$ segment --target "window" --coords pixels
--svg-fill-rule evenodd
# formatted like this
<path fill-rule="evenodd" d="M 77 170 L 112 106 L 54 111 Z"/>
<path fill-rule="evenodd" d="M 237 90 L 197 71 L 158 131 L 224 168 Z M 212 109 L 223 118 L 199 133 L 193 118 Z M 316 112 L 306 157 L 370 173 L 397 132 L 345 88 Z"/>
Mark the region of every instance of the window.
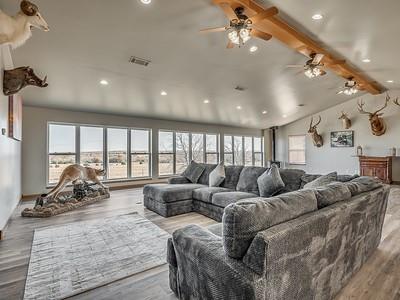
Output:
<path fill-rule="evenodd" d="M 264 158 L 263 151 L 263 139 L 260 137 L 254 137 L 254 166 L 263 166 L 263 156 Z"/>
<path fill-rule="evenodd" d="M 306 164 L 305 149 L 306 140 L 306 136 L 304 135 L 299 135 L 295 136 L 289 136 L 289 148 L 288 146 L 289 152 L 289 163 L 292 164 L 297 164 L 302 165 Z"/>
<path fill-rule="evenodd" d="M 80 163 L 85 166 L 97 169 L 104 169 L 104 129 L 100 127 L 80 127 Z"/>
<path fill-rule="evenodd" d="M 61 174 L 65 168 L 77 162 L 76 147 L 76 126 L 72 125 L 66 125 L 50 124 L 48 128 L 48 146 L 49 160 L 48 183 L 57 183 Z"/>
<path fill-rule="evenodd" d="M 146 129 L 132 129 L 131 132 L 131 177 L 134 178 L 151 177 L 151 153 L 150 149 L 151 149 L 150 143 L 151 131 Z"/>
<path fill-rule="evenodd" d="M 233 165 L 233 138 L 234 137 L 225 135 L 224 138 L 224 157 L 225 165 Z"/>
<path fill-rule="evenodd" d="M 192 160 L 193 160 L 199 163 L 203 163 L 204 161 L 204 135 L 202 134 L 192 134 Z"/>
<path fill-rule="evenodd" d="M 243 165 L 243 153 L 244 155 L 243 148 L 243 137 L 239 136 L 235 136 L 234 139 L 234 145 L 233 143 L 234 149 L 234 165 Z"/>
<path fill-rule="evenodd" d="M 206 163 L 212 164 L 216 164 L 219 162 L 218 151 L 218 135 L 208 134 L 206 136 Z"/>
<path fill-rule="evenodd" d="M 168 175 L 173 175 L 174 173 L 174 132 L 160 131 L 159 134 L 159 175 L 163 176 Z"/>
<path fill-rule="evenodd" d="M 178 132 L 175 134 L 176 146 L 176 162 L 175 171 L 177 174 L 181 174 L 186 168 L 189 165 L 190 161 L 190 138 L 189 133 L 184 133 Z"/>
<path fill-rule="evenodd" d="M 122 179 L 127 178 L 128 174 L 127 163 L 127 129 L 107 128 L 107 142 L 108 158 L 108 162 L 107 179 Z"/>
<path fill-rule="evenodd" d="M 246 166 L 252 166 L 253 164 L 253 138 L 251 137 L 245 137 L 244 140 L 244 153 L 245 157 L 244 164 Z"/>

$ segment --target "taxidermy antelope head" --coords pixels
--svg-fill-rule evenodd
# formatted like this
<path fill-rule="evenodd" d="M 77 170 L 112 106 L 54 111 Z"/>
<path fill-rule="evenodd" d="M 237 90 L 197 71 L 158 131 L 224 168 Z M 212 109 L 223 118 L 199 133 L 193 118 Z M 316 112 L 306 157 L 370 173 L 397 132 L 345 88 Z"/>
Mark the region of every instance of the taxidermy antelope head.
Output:
<path fill-rule="evenodd" d="M 400 106 L 399 99 L 398 97 L 394 100 L 394 104 Z"/>
<path fill-rule="evenodd" d="M 4 70 L 4 74 L 3 91 L 4 95 L 9 96 L 18 93 L 22 89 L 29 85 L 40 87 L 47 87 L 48 85 L 47 81 L 47 76 L 42 80 L 36 76 L 33 69 L 29 67 L 21 67 L 11 70 Z"/>
<path fill-rule="evenodd" d="M 342 115 L 339 118 L 339 120 L 342 120 L 343 125 L 344 129 L 348 129 L 351 128 L 352 124 L 351 120 L 348 117 L 346 113 L 342 111 Z"/>
<path fill-rule="evenodd" d="M 387 94 L 384 106 L 378 110 L 372 113 L 373 112 L 368 112 L 364 110 L 364 107 L 365 103 L 361 99 L 358 103 L 358 108 L 360 113 L 363 114 L 369 115 L 369 119 L 371 126 L 371 128 L 373 135 L 378 136 L 382 136 L 386 131 L 386 126 L 385 122 L 382 117 L 383 113 L 381 111 L 387 107 L 390 100 L 390 96 L 388 95 Z"/>
<path fill-rule="evenodd" d="M 34 4 L 28 1 L 23 0 L 20 5 L 20 10 L 16 16 L 10 16 L 6 14 L 0 10 L 0 44 L 10 44 L 12 47 L 14 49 L 24 44 L 31 36 L 31 31 L 33 27 L 41 29 L 45 31 L 49 31 L 49 27 L 48 25 L 39 12 L 38 7 Z"/>
<path fill-rule="evenodd" d="M 322 136 L 318 134 L 317 127 L 321 122 L 321 116 L 319 116 L 319 120 L 314 126 L 313 123 L 313 116 L 311 119 L 310 125 L 308 133 L 311 135 L 313 142 L 316 147 L 322 147 L 323 145 L 323 140 Z"/>

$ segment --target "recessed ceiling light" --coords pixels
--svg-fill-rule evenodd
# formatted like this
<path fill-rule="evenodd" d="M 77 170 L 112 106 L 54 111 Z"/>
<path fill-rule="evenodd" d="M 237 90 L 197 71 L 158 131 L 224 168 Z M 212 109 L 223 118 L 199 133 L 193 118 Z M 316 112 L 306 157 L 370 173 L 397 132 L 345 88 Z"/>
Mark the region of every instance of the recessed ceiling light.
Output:
<path fill-rule="evenodd" d="M 237 110 L 241 110 L 243 108 L 241 106 L 237 106 L 236 108 Z"/>
<path fill-rule="evenodd" d="M 268 113 L 266 110 L 261 113 L 264 114 L 264 115 Z"/>
<path fill-rule="evenodd" d="M 363 59 L 362 62 L 366 63 L 370 63 L 372 61 L 370 59 L 366 58 L 367 59 Z"/>
<path fill-rule="evenodd" d="M 163 96 L 166 96 L 167 94 L 167 92 L 165 91 L 161 91 L 161 93 L 159 93 Z"/>
<path fill-rule="evenodd" d="M 252 53 L 256 52 L 258 49 L 258 47 L 254 45 L 255 46 L 250 47 L 249 51 Z"/>
<path fill-rule="evenodd" d="M 149 4 L 153 1 L 151 0 L 141 0 L 142 3 L 147 5 L 148 4 Z"/>
<path fill-rule="evenodd" d="M 394 83 L 394 81 L 392 80 L 387 80 L 387 83 Z"/>
<path fill-rule="evenodd" d="M 100 83 L 102 85 L 107 85 L 110 83 L 106 80 L 101 80 Z"/>
<path fill-rule="evenodd" d="M 323 19 L 323 15 L 319 14 L 314 14 L 312 17 L 313 20 L 319 20 Z"/>
<path fill-rule="evenodd" d="M 210 100 L 206 99 L 202 102 L 204 102 L 204 104 L 209 104 L 210 102 Z"/>
<path fill-rule="evenodd" d="M 285 114 L 281 117 L 286 118 L 287 118 L 287 115 Z"/>

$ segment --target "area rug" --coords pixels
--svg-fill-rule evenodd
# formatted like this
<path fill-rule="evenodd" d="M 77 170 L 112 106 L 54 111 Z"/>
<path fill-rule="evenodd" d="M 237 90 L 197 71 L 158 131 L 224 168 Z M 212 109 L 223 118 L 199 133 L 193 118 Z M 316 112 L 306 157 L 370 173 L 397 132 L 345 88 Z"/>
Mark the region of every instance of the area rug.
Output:
<path fill-rule="evenodd" d="M 137 213 L 126 215 L 49 227 L 35 230 L 25 290 L 24 299 L 64 299 L 133 275 L 166 263 L 166 247 L 169 234 L 138 214 Z"/>

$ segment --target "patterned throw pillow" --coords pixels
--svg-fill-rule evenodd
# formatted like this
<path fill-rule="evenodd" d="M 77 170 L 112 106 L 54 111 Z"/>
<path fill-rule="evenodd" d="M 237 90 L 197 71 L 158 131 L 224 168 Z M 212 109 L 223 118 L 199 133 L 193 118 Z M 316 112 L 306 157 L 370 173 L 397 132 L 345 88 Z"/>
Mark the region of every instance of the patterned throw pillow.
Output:
<path fill-rule="evenodd" d="M 182 176 L 187 178 L 190 182 L 195 183 L 199 182 L 198 181 L 205 169 L 205 167 L 193 161 L 192 160 L 190 164 L 182 174 Z"/>
<path fill-rule="evenodd" d="M 209 178 L 209 186 L 212 187 L 219 187 L 221 183 L 225 180 L 225 171 L 224 162 L 220 162 L 214 170 L 210 173 Z"/>
<path fill-rule="evenodd" d="M 328 185 L 329 184 L 337 181 L 337 172 L 333 172 L 326 175 L 324 175 L 304 185 L 304 189 L 311 189 L 319 187 Z"/>
<path fill-rule="evenodd" d="M 261 198 L 262 197 L 271 197 L 275 195 L 281 191 L 285 186 L 285 185 L 280 175 L 280 172 L 278 167 L 274 164 L 275 165 L 272 165 L 270 169 L 263 173 L 257 180 L 259 190 Z"/>

